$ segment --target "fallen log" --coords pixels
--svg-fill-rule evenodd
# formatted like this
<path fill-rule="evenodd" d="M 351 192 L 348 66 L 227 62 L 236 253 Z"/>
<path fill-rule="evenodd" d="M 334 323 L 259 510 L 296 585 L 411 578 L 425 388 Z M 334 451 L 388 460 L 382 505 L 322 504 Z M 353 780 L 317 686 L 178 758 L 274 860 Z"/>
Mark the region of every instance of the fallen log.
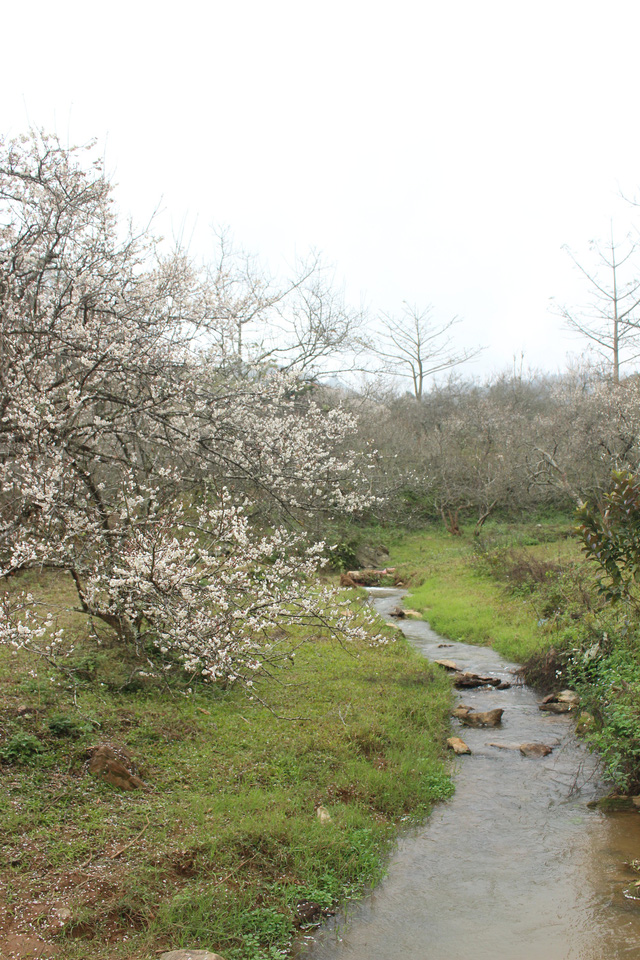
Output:
<path fill-rule="evenodd" d="M 395 572 L 395 568 L 386 568 L 382 569 L 372 569 L 350 570 L 340 576 L 340 586 L 374 586 L 378 585 L 382 579 L 391 575 Z"/>

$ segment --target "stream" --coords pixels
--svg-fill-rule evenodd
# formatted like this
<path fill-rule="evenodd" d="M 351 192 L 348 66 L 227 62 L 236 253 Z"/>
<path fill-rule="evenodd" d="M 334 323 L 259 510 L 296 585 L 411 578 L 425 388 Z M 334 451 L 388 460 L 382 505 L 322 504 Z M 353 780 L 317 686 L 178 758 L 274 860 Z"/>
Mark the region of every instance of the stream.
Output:
<path fill-rule="evenodd" d="M 400 839 L 384 880 L 365 900 L 352 904 L 301 945 L 298 956 L 304 960 L 594 960 L 640 958 L 640 898 L 639 877 L 624 862 L 640 858 L 640 815 L 634 811 L 605 814 L 586 805 L 609 791 L 599 779 L 596 759 L 576 739 L 570 717 L 539 712 L 540 697 L 513 678 L 514 667 L 490 648 L 445 641 L 423 621 L 406 619 L 397 622 L 412 644 L 429 659 L 451 659 L 462 669 L 503 679 L 513 685 L 508 689 L 483 688 L 460 691 L 459 701 L 481 711 L 504 707 L 503 725 L 496 728 L 460 727 L 452 720 L 452 734 L 462 737 L 473 753 L 456 759 L 456 791 L 452 800 L 436 806 L 429 820 Z M 405 594 L 402 590 L 372 589 L 375 610 L 387 618 Z M 532 741 L 553 746 L 553 753 L 543 758 L 527 758 L 511 747 Z"/>

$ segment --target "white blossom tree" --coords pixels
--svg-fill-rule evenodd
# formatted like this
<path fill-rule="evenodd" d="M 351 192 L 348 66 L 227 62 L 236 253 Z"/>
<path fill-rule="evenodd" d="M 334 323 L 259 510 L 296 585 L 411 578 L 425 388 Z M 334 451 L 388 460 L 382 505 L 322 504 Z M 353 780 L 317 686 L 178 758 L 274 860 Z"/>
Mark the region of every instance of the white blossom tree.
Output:
<path fill-rule="evenodd" d="M 343 441 L 355 427 L 354 417 L 340 408 L 323 413 L 293 371 L 273 365 L 229 365 L 223 346 L 242 329 L 242 318 L 275 307 L 265 288 L 244 277 L 196 270 L 181 250 L 164 257 L 152 236 L 138 237 L 118 223 L 109 186 L 98 163 L 82 164 L 82 151 L 63 149 L 55 138 L 35 134 L 0 146 L 0 579 L 28 568 L 56 567 L 72 575 L 83 612 L 108 624 L 122 643 L 149 650 L 211 679 L 247 677 L 261 664 L 280 655 L 273 628 L 282 620 L 312 622 L 339 632 L 354 633 L 349 612 L 326 593 L 310 592 L 308 581 L 322 550 L 288 529 L 249 522 L 258 499 L 268 499 L 292 518 L 308 508 L 355 511 L 368 501 L 367 481 Z M 0 638 L 17 646 L 43 640 L 43 628 L 23 594 L 12 604 L 7 595 L 0 609 Z"/>

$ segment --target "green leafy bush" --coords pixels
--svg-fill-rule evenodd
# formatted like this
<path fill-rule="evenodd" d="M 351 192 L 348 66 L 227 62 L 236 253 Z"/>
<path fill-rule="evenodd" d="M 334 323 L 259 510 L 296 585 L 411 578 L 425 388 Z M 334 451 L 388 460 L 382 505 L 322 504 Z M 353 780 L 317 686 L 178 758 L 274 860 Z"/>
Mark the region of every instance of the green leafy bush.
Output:
<path fill-rule="evenodd" d="M 600 504 L 582 503 L 578 510 L 579 528 L 585 554 L 597 564 L 601 572 L 600 584 L 603 595 L 611 602 L 624 599 L 637 604 L 638 599 L 637 592 L 640 579 L 640 478 L 629 471 L 614 471 L 609 489 L 604 495 Z"/>
<path fill-rule="evenodd" d="M 0 759 L 5 763 L 9 764 L 34 762 L 32 761 L 45 751 L 45 745 L 34 735 L 23 731 L 19 731 L 12 736 L 0 751 Z"/>
<path fill-rule="evenodd" d="M 357 549 L 358 544 L 354 541 L 340 540 L 330 550 L 331 565 L 336 571 L 343 572 L 358 568 Z"/>
<path fill-rule="evenodd" d="M 48 726 L 50 731 L 54 736 L 61 737 L 66 737 L 75 739 L 93 731 L 93 725 L 90 721 L 82 719 L 72 715 L 64 714 L 54 714 L 48 721 Z"/>
<path fill-rule="evenodd" d="M 623 623 L 615 634 L 611 630 L 589 646 L 573 651 L 567 662 L 569 678 L 574 686 L 581 692 L 583 709 L 595 719 L 586 732 L 586 739 L 601 755 L 607 775 L 619 789 L 636 792 L 640 787 L 640 639 L 637 626 L 628 628 Z"/>

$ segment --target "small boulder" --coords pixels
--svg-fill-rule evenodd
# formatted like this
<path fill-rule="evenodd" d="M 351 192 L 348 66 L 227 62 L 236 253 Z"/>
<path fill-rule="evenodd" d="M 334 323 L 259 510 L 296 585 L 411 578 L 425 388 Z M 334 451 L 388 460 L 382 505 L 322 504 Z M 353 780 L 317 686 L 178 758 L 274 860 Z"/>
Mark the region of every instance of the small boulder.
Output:
<path fill-rule="evenodd" d="M 389 558 L 389 549 L 383 545 L 372 546 L 368 545 L 357 547 L 355 559 L 360 568 L 377 568 L 385 566 Z"/>
<path fill-rule="evenodd" d="M 452 672 L 458 672 L 459 669 L 456 663 L 450 660 L 444 659 L 439 659 L 434 661 L 437 665 L 441 666 L 446 670 Z"/>
<path fill-rule="evenodd" d="M 371 586 L 375 586 L 379 585 L 381 580 L 391 575 L 395 572 L 395 568 L 374 569 L 368 568 L 357 570 L 350 570 L 341 576 L 341 586 L 344 578 L 350 581 L 344 585 Z"/>
<path fill-rule="evenodd" d="M 322 921 L 326 917 L 334 915 L 335 911 L 316 902 L 307 900 L 296 903 L 296 915 L 295 922 L 298 927 L 318 926 Z"/>
<path fill-rule="evenodd" d="M 584 735 L 590 730 L 591 730 L 595 723 L 594 717 L 585 711 L 581 712 L 576 721 L 576 733 L 579 735 Z"/>
<path fill-rule="evenodd" d="M 578 695 L 575 691 L 569 690 L 564 690 L 557 694 L 556 698 L 558 702 L 565 703 L 569 703 L 574 705 L 578 703 L 580 699 Z"/>
<path fill-rule="evenodd" d="M 471 754 L 472 752 L 466 743 L 461 739 L 457 737 L 449 737 L 446 742 L 449 749 L 453 750 L 456 755 L 460 755 Z"/>
<path fill-rule="evenodd" d="M 502 689 L 508 688 L 510 685 L 503 686 L 503 682 L 499 678 L 484 676 L 471 672 L 456 671 L 453 680 L 455 688 L 462 689 L 484 687 L 491 686 Z"/>
<path fill-rule="evenodd" d="M 72 910 L 62 904 L 53 908 L 49 916 L 49 922 L 50 926 L 57 927 L 61 929 L 67 925 L 72 920 L 73 916 Z"/>
<path fill-rule="evenodd" d="M 543 712 L 558 714 L 565 714 L 571 712 L 573 708 L 573 704 L 569 703 L 563 703 L 553 701 L 539 704 L 539 710 Z"/>
<path fill-rule="evenodd" d="M 452 711 L 451 715 L 454 717 L 462 720 L 466 717 L 471 713 L 473 708 L 463 704 L 461 704 Z"/>
<path fill-rule="evenodd" d="M 556 694 L 551 694 L 545 697 L 539 707 L 541 711 L 559 714 L 567 713 L 577 708 L 579 701 L 579 697 L 574 691 L 568 690 L 564 690 Z"/>
<path fill-rule="evenodd" d="M 495 726 L 499 726 L 502 721 L 502 717 L 504 710 L 499 708 L 484 712 L 476 712 L 471 710 L 467 712 L 459 718 L 463 724 L 476 727 Z"/>
<path fill-rule="evenodd" d="M 17 716 L 23 719 L 30 719 L 38 715 L 38 709 L 28 704 L 23 704 L 18 707 L 16 711 Z"/>
<path fill-rule="evenodd" d="M 523 743 L 519 748 L 522 755 L 526 757 L 537 758 L 541 758 L 552 753 L 553 747 L 540 743 Z"/>
<path fill-rule="evenodd" d="M 129 754 L 123 749 L 116 750 L 107 744 L 103 744 L 89 749 L 89 772 L 99 777 L 106 782 L 119 789 L 130 791 L 137 789 L 150 789 L 133 771 L 133 762 Z"/>
<path fill-rule="evenodd" d="M 607 813 L 611 813 L 629 811 L 633 811 L 638 809 L 637 797 L 626 795 L 611 794 L 596 800 L 589 801 L 586 805 L 590 808 L 595 808 Z"/>
<path fill-rule="evenodd" d="M 327 808 L 321 805 L 316 808 L 316 815 L 319 821 L 323 824 L 332 822 L 331 816 Z"/>

